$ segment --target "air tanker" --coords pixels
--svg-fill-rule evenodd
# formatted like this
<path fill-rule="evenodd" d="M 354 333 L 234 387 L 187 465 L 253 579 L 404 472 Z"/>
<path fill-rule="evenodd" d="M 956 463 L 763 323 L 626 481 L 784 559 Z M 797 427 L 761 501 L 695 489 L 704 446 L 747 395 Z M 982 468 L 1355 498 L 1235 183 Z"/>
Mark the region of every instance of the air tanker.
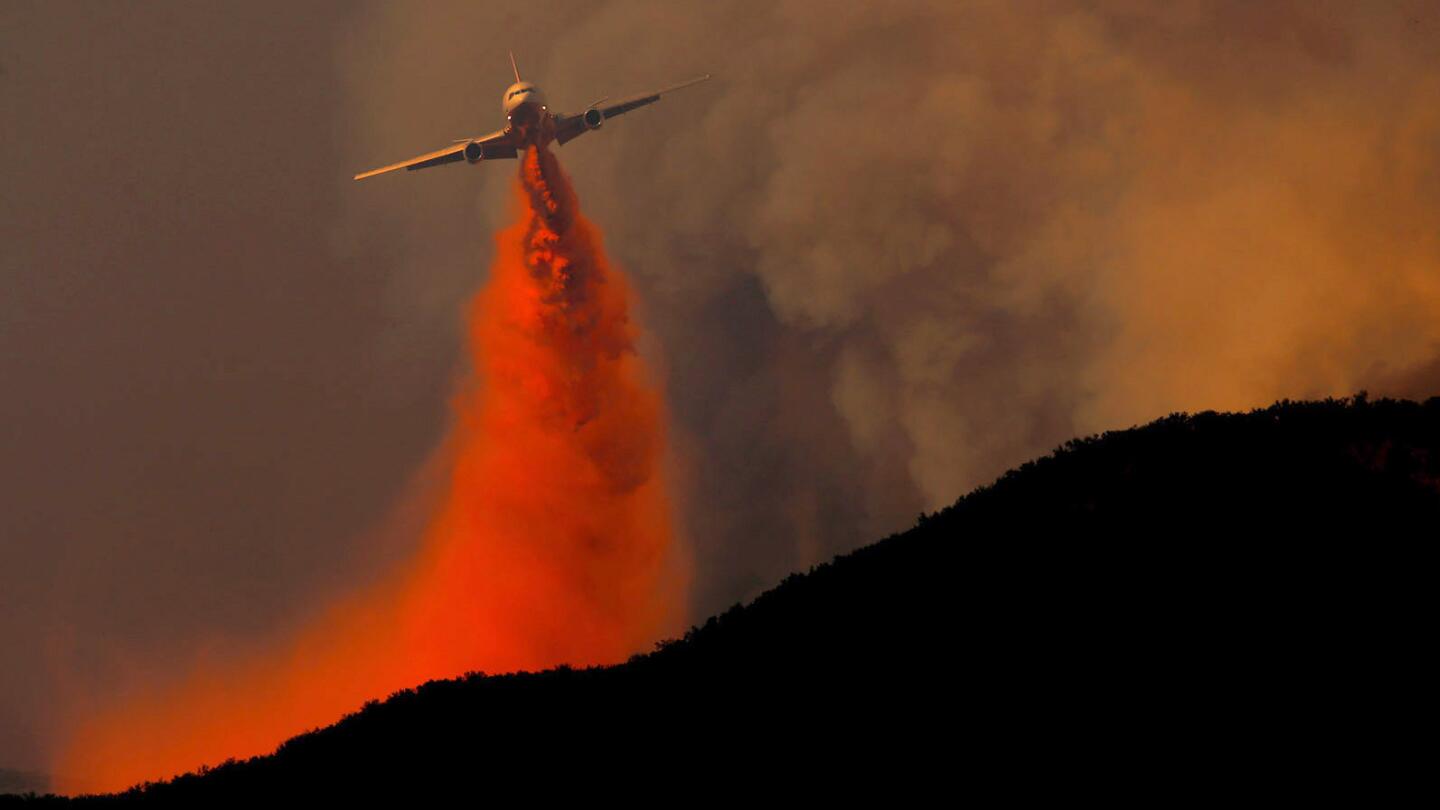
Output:
<path fill-rule="evenodd" d="M 664 95 L 709 79 L 709 73 L 648 93 L 632 96 L 603 107 L 608 97 L 596 101 L 578 114 L 558 114 L 550 111 L 544 96 L 537 86 L 521 79 L 512 53 L 510 58 L 516 81 L 503 93 L 502 106 L 507 122 L 504 128 L 484 136 L 453 141 L 450 146 L 390 165 L 356 174 L 353 179 L 358 180 L 401 169 L 411 171 L 464 161 L 471 163 L 499 159 L 513 159 L 527 146 L 545 146 L 552 141 L 562 145 L 588 131 L 598 129 L 609 119 L 657 101 Z"/>

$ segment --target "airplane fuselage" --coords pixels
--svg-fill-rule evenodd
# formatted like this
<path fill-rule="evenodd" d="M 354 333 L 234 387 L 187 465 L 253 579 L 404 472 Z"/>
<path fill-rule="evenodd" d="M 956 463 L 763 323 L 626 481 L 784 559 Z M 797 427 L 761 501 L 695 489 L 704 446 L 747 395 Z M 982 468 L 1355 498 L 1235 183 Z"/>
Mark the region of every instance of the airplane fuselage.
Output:
<path fill-rule="evenodd" d="M 555 135 L 554 121 L 542 91 L 531 82 L 519 81 L 507 88 L 502 99 L 502 107 L 510 127 L 517 131 L 519 141 L 527 145 L 545 146 Z"/>

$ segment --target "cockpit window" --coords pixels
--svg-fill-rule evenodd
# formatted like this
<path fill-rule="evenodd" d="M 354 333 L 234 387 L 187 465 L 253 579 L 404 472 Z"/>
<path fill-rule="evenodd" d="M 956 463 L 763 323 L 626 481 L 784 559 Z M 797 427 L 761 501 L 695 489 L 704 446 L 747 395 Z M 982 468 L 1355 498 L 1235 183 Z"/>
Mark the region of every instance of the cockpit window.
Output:
<path fill-rule="evenodd" d="M 530 88 L 522 88 L 513 91 L 509 94 L 508 98 L 513 98 L 519 95 L 530 92 Z"/>

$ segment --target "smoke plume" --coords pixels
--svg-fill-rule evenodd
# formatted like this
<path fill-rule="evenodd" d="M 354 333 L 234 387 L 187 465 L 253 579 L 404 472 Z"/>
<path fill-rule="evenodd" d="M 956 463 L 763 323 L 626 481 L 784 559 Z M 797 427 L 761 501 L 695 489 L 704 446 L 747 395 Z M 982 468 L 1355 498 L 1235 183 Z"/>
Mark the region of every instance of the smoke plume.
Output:
<path fill-rule="evenodd" d="M 496 672 L 617 662 L 683 625 L 686 585 L 683 562 L 671 531 L 670 506 L 660 468 L 664 437 L 662 404 L 637 355 L 625 281 L 607 264 L 597 231 L 580 214 L 570 183 L 549 150 L 531 148 L 522 158 L 517 223 L 499 233 L 489 281 L 473 301 L 469 339 L 476 375 L 457 396 L 455 427 L 442 456 L 451 469 L 448 491 L 415 558 L 392 580 L 365 594 L 343 600 L 285 644 L 244 659 L 217 649 L 183 683 L 116 706 L 102 706 L 72 737 L 60 766 L 69 790 L 112 790 L 220 761 L 267 752 L 288 736 L 334 721 L 364 702 L 426 681 L 476 671 Z"/>

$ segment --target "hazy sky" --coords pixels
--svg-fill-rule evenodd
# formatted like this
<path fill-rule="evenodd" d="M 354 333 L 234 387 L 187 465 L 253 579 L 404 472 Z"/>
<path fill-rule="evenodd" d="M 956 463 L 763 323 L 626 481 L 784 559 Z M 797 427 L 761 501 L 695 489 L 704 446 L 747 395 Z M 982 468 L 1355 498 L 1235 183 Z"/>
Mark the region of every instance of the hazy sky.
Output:
<path fill-rule="evenodd" d="M 372 579 L 411 547 L 410 517 L 398 513 L 445 430 L 465 300 L 482 280 L 515 168 L 513 162 L 350 180 L 351 174 L 498 128 L 509 50 L 561 111 L 711 72 L 715 79 L 621 118 L 559 150 L 612 258 L 635 279 L 649 358 L 664 372 L 683 532 L 694 549 L 696 620 L 827 557 L 893 531 L 1065 439 L 1185 410 L 1261 406 L 1281 397 L 1440 392 L 1440 2 L 762 3 L 490 2 L 240 4 L 8 2 L 0 5 L 0 650 L 0 765 L 44 768 L 63 688 L 117 694 L 167 676 L 202 644 L 243 643 L 291 628 L 332 595 Z"/>

